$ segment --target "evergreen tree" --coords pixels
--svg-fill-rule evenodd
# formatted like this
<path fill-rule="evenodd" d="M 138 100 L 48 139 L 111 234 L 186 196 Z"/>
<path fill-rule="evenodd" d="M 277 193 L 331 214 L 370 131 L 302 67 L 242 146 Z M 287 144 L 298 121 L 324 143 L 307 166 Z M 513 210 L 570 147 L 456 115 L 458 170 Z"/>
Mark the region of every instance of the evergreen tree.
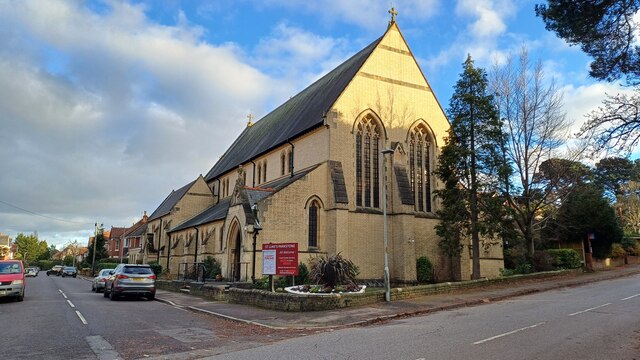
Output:
<path fill-rule="evenodd" d="M 640 53 L 638 23 L 636 16 L 640 10 L 640 0 L 609 0 L 605 1 L 583 0 L 546 0 L 547 4 L 536 4 L 535 9 L 536 14 L 543 19 L 547 29 L 554 32 L 571 45 L 578 45 L 585 53 L 593 58 L 590 71 L 592 77 L 610 82 L 622 80 L 634 90 L 630 92 L 623 92 L 613 95 L 608 94 L 601 107 L 587 115 L 587 120 L 581 129 L 580 134 L 583 138 L 587 139 L 594 154 L 599 153 L 603 150 L 631 153 L 640 142 L 640 113 L 638 109 L 640 105 Z"/>
<path fill-rule="evenodd" d="M 102 232 L 98 232 L 97 236 L 95 238 L 95 247 L 96 251 L 95 258 L 96 265 L 99 261 L 99 260 L 108 257 L 107 251 L 105 247 L 105 243 L 106 241 L 104 236 Z M 93 255 L 94 247 L 92 242 L 88 248 L 87 259 L 89 262 L 93 261 Z"/>
<path fill-rule="evenodd" d="M 496 236 L 504 217 L 504 211 L 501 187 L 509 176 L 510 171 L 504 155 L 506 138 L 502 128 L 503 124 L 499 117 L 491 95 L 487 93 L 488 82 L 486 73 L 483 69 L 474 67 L 470 54 L 463 65 L 463 71 L 456 85 L 447 113 L 451 123 L 449 135 L 439 159 L 436 174 L 445 185 L 444 189 L 435 192 L 442 201 L 442 209 L 438 211 L 442 221 L 435 229 L 442 238 L 440 249 L 447 255 L 453 258 L 459 257 L 463 238 L 471 237 L 472 250 L 472 279 L 480 279 L 480 238 L 490 239 Z"/>
<path fill-rule="evenodd" d="M 17 251 L 17 257 L 25 262 L 25 265 L 29 264 L 30 261 L 37 259 L 40 255 L 42 250 L 40 244 L 40 242 L 36 233 L 30 235 L 26 235 L 20 232 L 16 237 L 14 241 L 16 245 Z"/>

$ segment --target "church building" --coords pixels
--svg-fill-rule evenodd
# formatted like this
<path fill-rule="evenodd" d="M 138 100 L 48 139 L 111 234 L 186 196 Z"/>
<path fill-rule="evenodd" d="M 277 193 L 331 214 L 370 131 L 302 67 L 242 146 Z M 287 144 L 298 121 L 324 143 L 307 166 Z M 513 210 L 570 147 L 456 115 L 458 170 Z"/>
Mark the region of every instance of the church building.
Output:
<path fill-rule="evenodd" d="M 251 122 L 207 173 L 179 189 L 171 192 L 148 219 L 146 240 L 143 250 L 145 261 L 157 261 L 174 276 L 184 267 L 213 256 L 221 266 L 223 278 L 233 281 L 246 281 L 262 277 L 262 245 L 269 243 L 298 243 L 299 261 L 308 264 L 313 257 L 340 254 L 355 263 L 361 280 L 379 280 L 383 278 L 384 248 L 384 205 L 388 226 L 388 260 L 391 283 L 416 283 L 416 259 L 426 256 L 434 266 L 437 281 L 469 279 L 471 273 L 470 246 L 465 246 L 460 259 L 450 260 L 440 252 L 434 226 L 439 222 L 436 213 L 440 205 L 433 192 L 441 185 L 433 173 L 450 125 L 441 106 L 400 31 L 392 11 L 392 19 L 383 35 L 324 76 L 256 122 Z M 501 245 L 486 245 L 481 252 L 481 276 L 497 277 L 504 265 Z M 451 268 L 456 271 L 451 280 Z"/>

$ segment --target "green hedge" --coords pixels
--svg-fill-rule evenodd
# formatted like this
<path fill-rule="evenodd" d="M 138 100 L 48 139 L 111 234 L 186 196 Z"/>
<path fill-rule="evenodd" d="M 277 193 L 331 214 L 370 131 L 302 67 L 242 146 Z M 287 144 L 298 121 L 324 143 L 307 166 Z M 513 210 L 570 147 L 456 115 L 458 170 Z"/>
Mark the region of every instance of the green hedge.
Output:
<path fill-rule="evenodd" d="M 581 267 L 581 258 L 577 251 L 573 249 L 550 249 L 546 252 L 553 257 L 553 264 L 554 268 L 559 269 L 575 269 Z"/>
<path fill-rule="evenodd" d="M 96 272 L 101 270 L 104 269 L 114 269 L 120 264 L 118 263 L 98 263 L 100 264 L 96 264 L 95 269 L 96 267 Z"/>

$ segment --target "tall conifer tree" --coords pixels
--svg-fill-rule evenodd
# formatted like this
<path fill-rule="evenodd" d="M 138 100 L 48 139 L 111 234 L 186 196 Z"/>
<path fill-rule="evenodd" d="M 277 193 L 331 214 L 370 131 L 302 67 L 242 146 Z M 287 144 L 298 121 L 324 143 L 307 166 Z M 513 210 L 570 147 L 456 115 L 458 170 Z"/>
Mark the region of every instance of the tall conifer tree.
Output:
<path fill-rule="evenodd" d="M 448 138 L 439 158 L 436 174 L 446 187 L 436 193 L 442 199 L 442 208 L 438 212 L 443 221 L 436 227 L 437 232 L 442 238 L 440 245 L 442 251 L 453 258 L 459 257 L 464 238 L 471 237 L 473 270 L 472 279 L 480 279 L 480 238 L 492 239 L 500 228 L 500 223 L 504 217 L 503 213 L 501 184 L 504 184 L 510 172 L 504 153 L 506 137 L 503 131 L 503 125 L 493 101 L 493 96 L 487 93 L 488 82 L 486 73 L 483 69 L 474 67 L 470 54 L 463 65 L 463 70 L 457 83 L 447 111 L 451 126 Z"/>

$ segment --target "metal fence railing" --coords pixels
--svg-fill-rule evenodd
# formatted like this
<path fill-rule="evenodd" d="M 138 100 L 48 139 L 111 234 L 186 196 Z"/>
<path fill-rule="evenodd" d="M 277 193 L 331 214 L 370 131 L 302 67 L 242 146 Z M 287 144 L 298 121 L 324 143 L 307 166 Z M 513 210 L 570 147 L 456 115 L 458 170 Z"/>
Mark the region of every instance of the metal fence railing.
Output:
<path fill-rule="evenodd" d="M 180 280 L 189 281 L 204 282 L 205 280 L 206 268 L 204 263 L 179 263 L 179 271 L 178 276 Z"/>

